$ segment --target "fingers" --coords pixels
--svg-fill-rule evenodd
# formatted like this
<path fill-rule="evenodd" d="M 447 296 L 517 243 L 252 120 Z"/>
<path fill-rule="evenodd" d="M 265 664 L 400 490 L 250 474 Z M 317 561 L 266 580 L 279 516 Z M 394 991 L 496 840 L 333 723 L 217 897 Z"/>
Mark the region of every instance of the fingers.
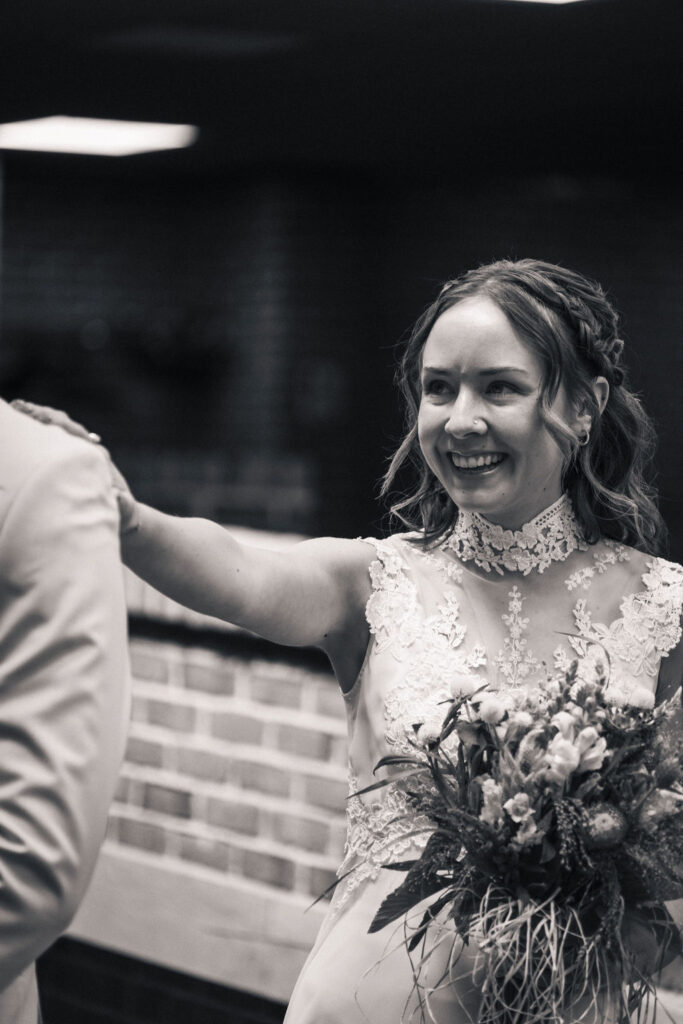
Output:
<path fill-rule="evenodd" d="M 88 430 L 82 425 L 73 420 L 64 412 L 59 410 L 20 399 L 16 399 L 10 403 L 13 408 L 43 423 L 58 426 L 70 433 L 92 443 L 100 443 L 101 439 L 99 435 Z"/>
<path fill-rule="evenodd" d="M 88 430 L 82 425 L 73 420 L 63 411 L 20 399 L 16 399 L 10 403 L 16 410 L 27 415 L 44 424 L 57 426 L 75 436 L 95 444 L 100 444 L 101 440 L 99 435 Z M 108 458 L 112 485 L 117 499 L 120 517 L 120 536 L 135 532 L 139 527 L 139 510 L 138 505 L 129 488 L 125 479 L 112 461 L 107 450 L 103 449 Z"/>

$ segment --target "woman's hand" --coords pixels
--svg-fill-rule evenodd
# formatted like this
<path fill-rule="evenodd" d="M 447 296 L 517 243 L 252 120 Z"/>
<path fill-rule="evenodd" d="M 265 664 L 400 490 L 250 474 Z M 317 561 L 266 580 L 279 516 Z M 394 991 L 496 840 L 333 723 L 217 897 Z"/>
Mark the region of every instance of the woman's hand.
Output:
<path fill-rule="evenodd" d="M 40 405 L 20 399 L 11 402 L 12 407 L 44 424 L 58 426 L 65 431 L 90 443 L 100 445 L 101 437 L 69 417 L 67 413 L 47 406 Z M 119 534 L 123 536 L 139 528 L 139 515 L 137 503 L 125 479 L 113 462 L 107 449 L 102 447 L 108 461 L 113 489 L 116 495 L 120 517 Z"/>
<path fill-rule="evenodd" d="M 21 399 L 16 399 L 11 402 L 13 408 L 28 415 L 42 423 L 59 426 L 66 431 L 92 443 L 98 444 L 102 441 L 99 435 L 89 431 L 82 425 L 70 418 L 65 412 L 46 406 L 40 405 Z"/>

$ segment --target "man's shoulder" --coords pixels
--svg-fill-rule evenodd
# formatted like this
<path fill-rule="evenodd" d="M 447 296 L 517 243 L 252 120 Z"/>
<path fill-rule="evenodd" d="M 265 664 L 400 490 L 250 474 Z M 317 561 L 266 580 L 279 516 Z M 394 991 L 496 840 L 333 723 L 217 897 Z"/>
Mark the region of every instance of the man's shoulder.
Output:
<path fill-rule="evenodd" d="M 72 465 L 81 463 L 93 468 L 104 464 L 104 453 L 95 446 L 68 433 L 60 427 L 46 425 L 15 409 L 0 398 L 0 522 L 5 510 L 15 494 L 37 474 L 44 470 L 47 474 L 52 470 L 58 472 L 60 467 L 66 463 Z"/>

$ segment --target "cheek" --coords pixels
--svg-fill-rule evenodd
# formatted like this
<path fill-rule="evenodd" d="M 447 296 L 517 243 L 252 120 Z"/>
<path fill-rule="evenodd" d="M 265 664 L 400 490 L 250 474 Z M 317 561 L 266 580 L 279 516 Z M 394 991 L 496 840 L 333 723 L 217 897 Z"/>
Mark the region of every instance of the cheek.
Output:
<path fill-rule="evenodd" d="M 428 465 L 433 469 L 435 460 L 434 449 L 435 444 L 440 432 L 439 424 L 437 418 L 430 414 L 430 410 L 421 407 L 418 413 L 417 426 L 417 436 L 419 444 L 423 457 Z"/>
<path fill-rule="evenodd" d="M 511 444 L 519 448 L 520 452 L 530 455 L 545 453 L 556 447 L 556 443 L 549 431 L 537 408 L 535 407 L 519 414 L 511 419 L 508 425 L 507 435 Z"/>
<path fill-rule="evenodd" d="M 429 408 L 422 404 L 418 409 L 417 424 L 417 429 L 418 439 L 421 445 L 427 441 L 435 433 L 434 418 L 430 413 Z"/>

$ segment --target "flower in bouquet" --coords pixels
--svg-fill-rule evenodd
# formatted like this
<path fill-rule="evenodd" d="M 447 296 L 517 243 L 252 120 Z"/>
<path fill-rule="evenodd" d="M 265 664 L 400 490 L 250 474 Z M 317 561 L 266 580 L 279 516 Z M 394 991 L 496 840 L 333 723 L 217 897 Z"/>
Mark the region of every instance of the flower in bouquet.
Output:
<path fill-rule="evenodd" d="M 370 929 L 375 931 L 400 918 L 426 899 L 431 902 L 406 942 L 411 953 L 419 948 L 436 917 L 450 919 L 459 937 L 476 945 L 477 972 L 482 979 L 481 1024 L 559 1024 L 574 1001 L 610 999 L 623 1020 L 647 1003 L 651 972 L 681 950 L 680 937 L 662 901 L 683 896 L 683 742 L 680 737 L 680 696 L 655 709 L 644 699 L 631 707 L 614 703 L 614 684 L 606 685 L 604 666 L 596 659 L 592 676 L 578 673 L 576 663 L 564 678 L 550 680 L 540 691 L 503 694 L 456 680 L 443 720 L 416 724 L 415 757 L 402 757 L 402 781 L 414 819 L 429 820 L 429 834 L 421 857 L 389 866 L 407 871 L 404 880 L 380 907 Z M 391 777 L 371 787 L 398 784 Z M 377 767 L 396 763 L 396 758 L 386 758 Z"/>

